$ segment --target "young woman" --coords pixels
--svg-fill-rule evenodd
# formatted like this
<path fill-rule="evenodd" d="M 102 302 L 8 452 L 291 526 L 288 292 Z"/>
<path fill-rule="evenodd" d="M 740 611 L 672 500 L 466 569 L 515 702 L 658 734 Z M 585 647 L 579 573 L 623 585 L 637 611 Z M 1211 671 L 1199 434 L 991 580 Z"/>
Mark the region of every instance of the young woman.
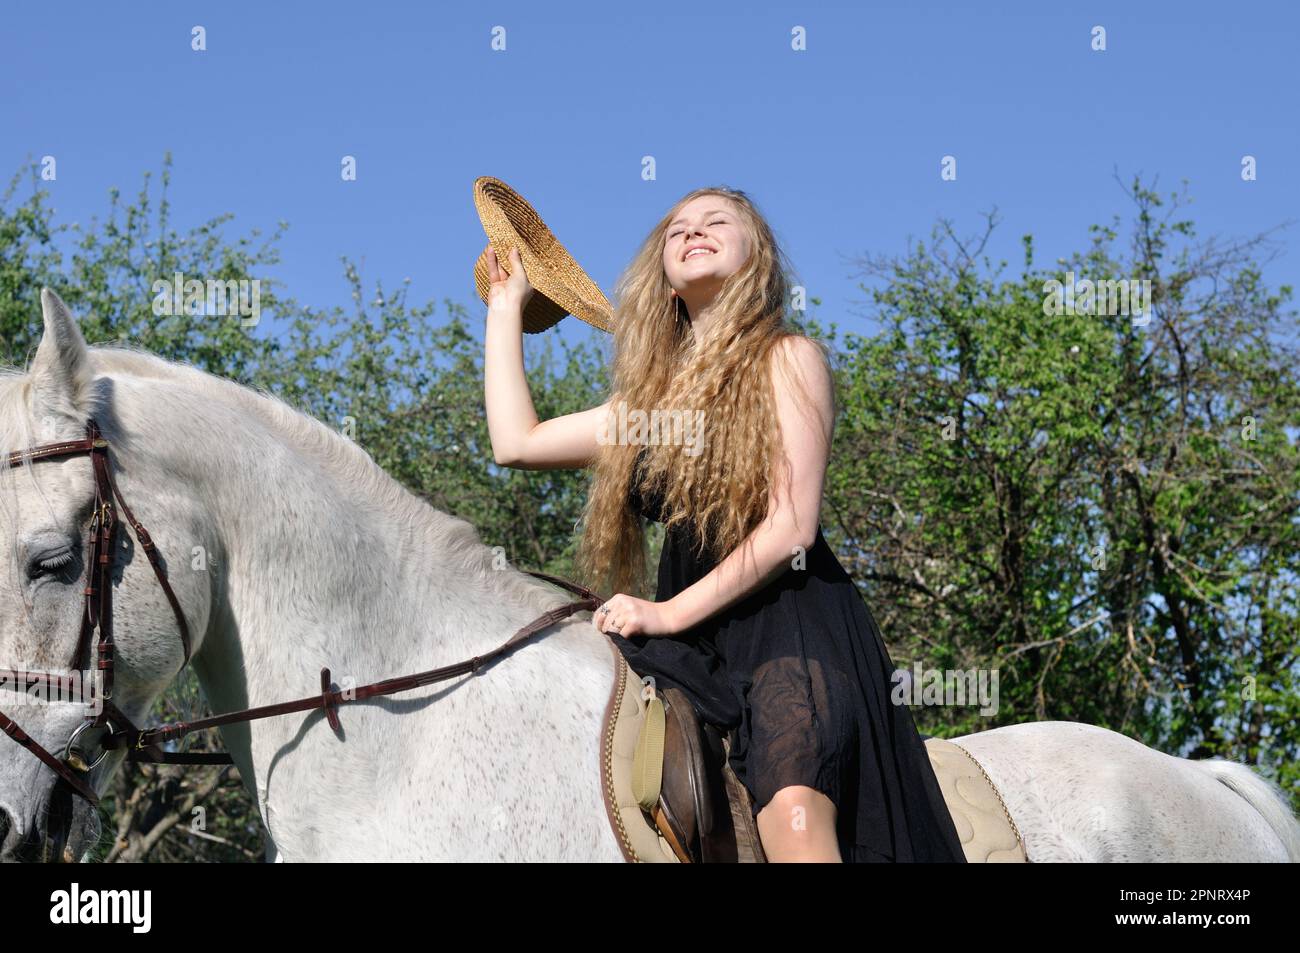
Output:
<path fill-rule="evenodd" d="M 523 373 L 521 311 L 532 292 L 515 249 L 507 277 L 489 251 L 491 279 L 485 349 L 486 405 L 495 461 L 519 468 L 594 467 L 578 561 L 579 576 L 599 591 L 616 592 L 592 619 L 597 628 L 612 635 L 634 671 L 685 691 L 706 721 L 737 732 L 730 764 L 752 796 L 762 845 L 769 861 L 964 861 L 963 851 L 909 710 L 891 700 L 893 665 L 865 602 L 822 536 L 819 517 L 835 412 L 831 372 L 825 348 L 786 323 L 787 264 L 767 223 L 743 191 L 712 187 L 687 193 L 655 226 L 619 283 L 614 321 L 613 397 L 600 407 L 538 423 Z M 655 601 L 642 599 L 647 561 L 643 517 L 666 525 Z M 617 426 L 638 411 L 687 424 L 677 433 Z M 689 430 L 702 419 L 703 440 Z"/>

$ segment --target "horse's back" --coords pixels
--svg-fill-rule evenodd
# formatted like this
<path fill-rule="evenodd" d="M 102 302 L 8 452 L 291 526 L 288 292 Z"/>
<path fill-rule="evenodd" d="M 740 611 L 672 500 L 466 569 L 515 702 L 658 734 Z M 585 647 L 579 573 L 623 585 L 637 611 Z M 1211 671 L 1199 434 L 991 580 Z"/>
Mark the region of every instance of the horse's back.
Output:
<path fill-rule="evenodd" d="M 1287 859 L 1284 822 L 1267 814 L 1285 815 L 1294 824 L 1288 808 L 1267 800 L 1266 794 L 1256 793 L 1264 813 L 1199 762 L 1168 755 L 1115 731 L 1083 723 L 1044 721 L 1007 726 L 951 739 L 974 756 L 1001 794 L 1022 835 L 1029 858 L 1037 861 L 1130 862 L 1254 862 Z"/>

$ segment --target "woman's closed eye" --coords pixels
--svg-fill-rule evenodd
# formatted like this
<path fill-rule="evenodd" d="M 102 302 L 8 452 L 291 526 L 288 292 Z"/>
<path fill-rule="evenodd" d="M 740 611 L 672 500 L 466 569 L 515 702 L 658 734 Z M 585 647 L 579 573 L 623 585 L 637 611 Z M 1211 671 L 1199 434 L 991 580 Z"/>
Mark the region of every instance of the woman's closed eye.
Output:
<path fill-rule="evenodd" d="M 681 234 L 682 230 L 680 228 L 669 233 L 669 238 L 675 237 L 680 234 Z M 727 224 L 727 222 L 723 220 L 717 220 L 709 223 L 710 226 L 715 225 Z"/>

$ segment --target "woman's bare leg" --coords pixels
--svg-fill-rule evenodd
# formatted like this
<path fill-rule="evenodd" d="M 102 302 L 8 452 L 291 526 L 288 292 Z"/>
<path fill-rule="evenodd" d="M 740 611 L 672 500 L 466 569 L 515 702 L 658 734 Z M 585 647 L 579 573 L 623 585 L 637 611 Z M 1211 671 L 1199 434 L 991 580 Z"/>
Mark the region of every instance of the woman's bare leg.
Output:
<path fill-rule="evenodd" d="M 780 789 L 757 815 L 757 824 L 763 849 L 769 862 L 842 862 L 835 831 L 836 811 L 834 803 L 824 794 L 808 786 L 792 785 Z"/>

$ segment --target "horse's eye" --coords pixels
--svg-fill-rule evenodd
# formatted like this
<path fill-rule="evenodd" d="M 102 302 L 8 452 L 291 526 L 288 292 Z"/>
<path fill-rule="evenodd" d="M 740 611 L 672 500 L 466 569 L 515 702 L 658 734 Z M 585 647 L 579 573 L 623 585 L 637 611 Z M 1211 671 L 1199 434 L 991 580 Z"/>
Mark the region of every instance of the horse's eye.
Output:
<path fill-rule="evenodd" d="M 70 551 L 64 551 L 59 553 L 43 556 L 33 560 L 28 567 L 28 575 L 31 580 L 44 575 L 54 574 L 64 568 L 72 562 L 73 556 Z"/>

